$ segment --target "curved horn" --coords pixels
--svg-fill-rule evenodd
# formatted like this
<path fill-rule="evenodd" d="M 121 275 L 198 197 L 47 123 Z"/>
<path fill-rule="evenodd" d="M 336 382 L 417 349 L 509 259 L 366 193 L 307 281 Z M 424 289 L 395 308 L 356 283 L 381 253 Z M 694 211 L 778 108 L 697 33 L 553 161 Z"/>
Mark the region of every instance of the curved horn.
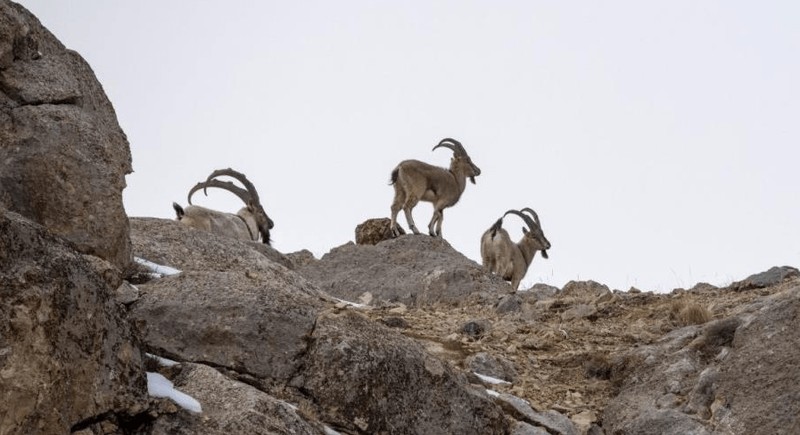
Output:
<path fill-rule="evenodd" d="M 228 167 L 227 169 L 221 169 L 213 171 L 208 177 L 206 181 L 207 182 L 211 181 L 217 177 L 222 176 L 229 176 L 241 182 L 244 187 L 245 185 L 246 191 L 250 194 L 250 198 L 257 204 L 260 204 L 260 200 L 255 186 L 247 179 L 245 175 Z M 220 186 L 212 186 L 216 188 Z M 229 181 L 228 184 L 232 184 Z"/>
<path fill-rule="evenodd" d="M 533 231 L 536 225 L 537 226 L 538 226 L 531 218 L 531 217 L 517 210 L 508 210 L 504 215 L 504 217 L 510 213 L 515 214 L 522 218 L 528 226 L 529 230 Z"/>
<path fill-rule="evenodd" d="M 528 207 L 526 207 L 521 210 L 523 212 L 527 212 L 531 214 L 537 225 L 541 227 L 539 219 L 537 214 L 535 211 Z"/>
<path fill-rule="evenodd" d="M 188 192 L 188 201 L 190 205 L 192 204 L 191 199 L 192 195 L 198 190 L 202 189 L 207 196 L 206 187 L 215 187 L 230 191 L 238 197 L 247 205 L 252 198 L 252 196 L 248 191 L 237 186 L 230 182 L 225 182 L 213 179 L 198 183 Z"/>
<path fill-rule="evenodd" d="M 434 150 L 440 147 L 445 147 L 450 149 L 457 155 L 467 155 L 466 151 L 460 142 L 454 139 L 450 138 L 444 138 L 432 149 Z"/>

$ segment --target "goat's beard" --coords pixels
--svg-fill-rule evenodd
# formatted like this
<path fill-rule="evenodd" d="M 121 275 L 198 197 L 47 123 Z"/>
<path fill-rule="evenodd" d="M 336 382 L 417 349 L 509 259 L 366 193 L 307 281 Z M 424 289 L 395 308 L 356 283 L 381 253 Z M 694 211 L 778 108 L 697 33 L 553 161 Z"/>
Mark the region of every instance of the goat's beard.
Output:
<path fill-rule="evenodd" d="M 469 177 L 469 178 L 472 184 L 476 184 L 475 178 L 472 176 Z"/>
<path fill-rule="evenodd" d="M 548 259 L 549 257 L 547 251 L 548 250 L 541 250 L 543 258 Z"/>

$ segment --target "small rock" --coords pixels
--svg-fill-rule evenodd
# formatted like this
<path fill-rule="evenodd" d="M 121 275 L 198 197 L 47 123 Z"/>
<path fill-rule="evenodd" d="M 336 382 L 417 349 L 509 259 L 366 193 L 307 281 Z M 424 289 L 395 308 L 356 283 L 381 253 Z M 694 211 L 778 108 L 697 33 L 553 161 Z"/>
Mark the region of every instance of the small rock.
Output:
<path fill-rule="evenodd" d="M 469 321 L 462 326 L 461 331 L 464 334 L 468 337 L 474 340 L 481 338 L 487 333 L 489 329 L 489 325 L 488 321 L 484 320 L 473 320 Z"/>
<path fill-rule="evenodd" d="M 554 297 L 558 293 L 559 289 L 556 287 L 541 283 L 537 283 L 527 291 L 527 292 L 537 300 L 548 299 Z"/>
<path fill-rule="evenodd" d="M 389 327 L 394 328 L 406 329 L 409 326 L 406 320 L 400 317 L 388 317 L 381 320 L 382 323 Z"/>
<path fill-rule="evenodd" d="M 587 433 L 590 429 L 593 424 L 598 420 L 597 416 L 595 412 L 591 410 L 585 410 L 581 412 L 571 416 L 570 418 L 572 421 L 582 433 Z"/>
<path fill-rule="evenodd" d="M 568 321 L 576 319 L 588 318 L 596 314 L 598 312 L 594 306 L 587 304 L 579 304 L 575 306 L 570 308 L 561 314 L 562 321 Z"/>
<path fill-rule="evenodd" d="M 297 270 L 317 260 L 311 251 L 304 249 L 303 250 L 287 254 L 285 256 L 293 267 L 292 268 L 293 270 Z"/>
<path fill-rule="evenodd" d="M 390 225 L 391 221 L 389 218 L 375 218 L 373 219 L 369 219 L 358 225 L 355 230 L 355 236 L 356 244 L 361 245 L 375 245 L 382 241 L 394 238 Z M 400 227 L 400 234 L 405 234 L 405 231 Z"/>
<path fill-rule="evenodd" d="M 520 312 L 522 305 L 522 300 L 519 295 L 515 294 L 503 296 L 496 306 L 496 312 L 501 315 L 503 314 Z"/>
<path fill-rule="evenodd" d="M 537 427 L 525 422 L 520 421 L 516 421 L 512 426 L 511 435 L 551 435 L 548 431 L 540 427 Z"/>
<path fill-rule="evenodd" d="M 139 289 L 135 286 L 124 280 L 121 285 L 116 289 L 115 294 L 115 298 L 117 302 L 126 305 L 133 303 L 139 299 Z"/>
<path fill-rule="evenodd" d="M 532 409 L 529 403 L 523 399 L 509 394 L 501 393 L 497 398 L 498 404 L 513 418 L 537 425 L 546 428 L 547 432 L 554 434 L 565 435 L 578 435 L 580 432 L 574 423 L 568 418 L 559 412 L 552 410 L 542 412 L 538 412 Z"/>
<path fill-rule="evenodd" d="M 605 285 L 589 280 L 591 281 L 570 281 L 565 285 L 559 294 L 560 298 L 571 297 L 588 301 L 594 300 L 598 297 L 610 292 L 609 288 Z"/>
<path fill-rule="evenodd" d="M 358 297 L 360 303 L 364 305 L 368 305 L 372 302 L 373 298 L 372 294 L 369 292 L 365 292 Z"/>
<path fill-rule="evenodd" d="M 469 370 L 509 382 L 515 382 L 517 376 L 517 372 L 513 363 L 505 359 L 493 356 L 485 352 L 481 352 L 466 358 L 465 363 Z"/>

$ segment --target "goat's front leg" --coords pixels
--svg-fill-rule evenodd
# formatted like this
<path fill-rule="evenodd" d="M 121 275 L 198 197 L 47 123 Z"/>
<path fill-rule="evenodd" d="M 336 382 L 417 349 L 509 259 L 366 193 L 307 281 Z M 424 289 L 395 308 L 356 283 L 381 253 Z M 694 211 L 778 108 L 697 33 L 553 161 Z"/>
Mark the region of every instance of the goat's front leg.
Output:
<path fill-rule="evenodd" d="M 441 237 L 441 229 L 443 217 L 443 210 L 435 209 L 433 216 L 430 222 L 428 227 L 430 235 L 434 237 Z"/>

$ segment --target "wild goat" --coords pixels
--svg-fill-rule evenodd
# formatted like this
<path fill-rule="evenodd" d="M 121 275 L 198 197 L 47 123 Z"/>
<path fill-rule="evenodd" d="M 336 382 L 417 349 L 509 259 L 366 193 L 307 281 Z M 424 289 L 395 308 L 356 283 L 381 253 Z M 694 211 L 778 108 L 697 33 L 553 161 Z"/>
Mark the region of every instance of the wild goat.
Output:
<path fill-rule="evenodd" d="M 413 220 L 412 211 L 419 201 L 432 202 L 434 209 L 433 216 L 428 226 L 430 236 L 441 236 L 441 231 L 443 216 L 443 209 L 450 207 L 457 203 L 466 187 L 466 178 L 469 177 L 471 182 L 475 185 L 475 176 L 480 175 L 481 171 L 471 160 L 461 143 L 451 138 L 444 138 L 432 150 L 442 147 L 451 149 L 453 153 L 449 169 L 440 168 L 418 160 L 404 160 L 391 172 L 391 183 L 394 187 L 395 194 L 391 209 L 391 220 L 390 224 L 394 237 L 399 236 L 401 229 L 397 221 L 397 215 L 400 209 L 404 210 L 407 223 L 414 234 L 420 234 Z"/>
<path fill-rule="evenodd" d="M 490 271 L 500 276 L 505 280 L 510 281 L 513 289 L 517 290 L 522 279 L 525 275 L 537 251 L 541 251 L 544 258 L 548 258 L 547 250 L 552 246 L 545 236 L 540 225 L 538 216 L 531 208 L 525 208 L 521 211 L 509 210 L 500 218 L 481 236 L 481 254 L 483 265 Z M 523 228 L 523 237 L 517 244 L 512 241 L 507 231 L 502 228 L 503 218 L 510 213 L 520 216 L 525 222 L 528 228 Z M 533 219 L 528 215 L 521 213 L 526 211 L 532 215 Z"/>
<path fill-rule="evenodd" d="M 255 241 L 261 240 L 264 244 L 270 245 L 270 231 L 275 225 L 266 213 L 260 202 L 258 194 L 254 186 L 243 174 L 229 168 L 216 170 L 209 175 L 206 181 L 197 184 L 188 192 L 188 206 L 184 209 L 178 204 L 173 202 L 177 220 L 186 225 L 218 234 L 242 240 Z M 207 187 L 215 187 L 227 190 L 240 198 L 246 205 L 235 214 L 222 212 L 199 206 L 193 205 L 191 199 L 193 194 L 201 188 L 207 196 Z M 245 188 L 238 187 L 233 182 L 216 180 L 221 176 L 229 176 L 241 182 Z"/>

